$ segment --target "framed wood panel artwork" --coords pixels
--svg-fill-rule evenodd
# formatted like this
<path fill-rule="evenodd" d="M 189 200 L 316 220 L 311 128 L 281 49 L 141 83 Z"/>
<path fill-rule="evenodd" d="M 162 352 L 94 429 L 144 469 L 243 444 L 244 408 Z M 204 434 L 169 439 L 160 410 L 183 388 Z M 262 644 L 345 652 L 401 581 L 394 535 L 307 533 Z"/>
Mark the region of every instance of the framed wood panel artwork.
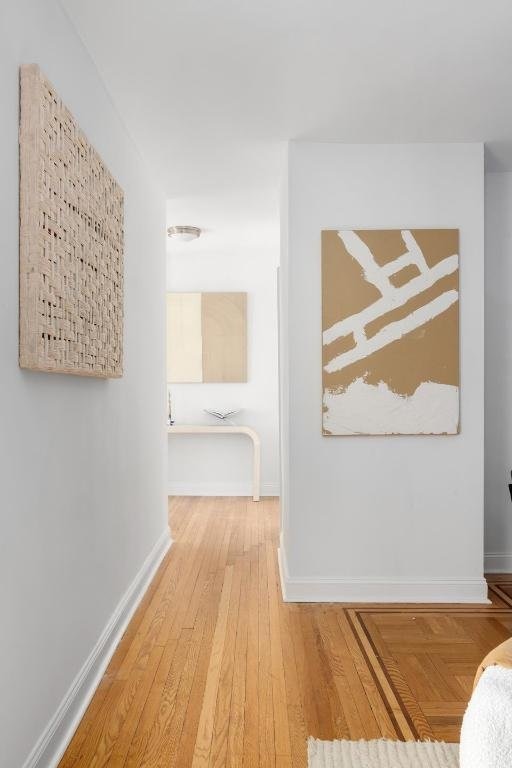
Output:
<path fill-rule="evenodd" d="M 247 294 L 242 292 L 167 293 L 167 382 L 247 382 L 247 322 L 246 318 Z"/>

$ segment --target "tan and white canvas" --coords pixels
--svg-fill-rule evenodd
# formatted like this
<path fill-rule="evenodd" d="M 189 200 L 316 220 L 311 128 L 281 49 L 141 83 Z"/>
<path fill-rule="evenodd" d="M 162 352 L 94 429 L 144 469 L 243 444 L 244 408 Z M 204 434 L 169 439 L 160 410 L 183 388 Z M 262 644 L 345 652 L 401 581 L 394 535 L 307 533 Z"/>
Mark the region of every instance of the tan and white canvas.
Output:
<path fill-rule="evenodd" d="M 456 434 L 459 430 L 459 232 L 455 229 L 324 230 L 322 234 L 323 429 L 324 435 Z"/>
<path fill-rule="evenodd" d="M 207 293 L 167 293 L 167 382 L 243 382 L 247 381 L 246 292 L 209 292 Z"/>

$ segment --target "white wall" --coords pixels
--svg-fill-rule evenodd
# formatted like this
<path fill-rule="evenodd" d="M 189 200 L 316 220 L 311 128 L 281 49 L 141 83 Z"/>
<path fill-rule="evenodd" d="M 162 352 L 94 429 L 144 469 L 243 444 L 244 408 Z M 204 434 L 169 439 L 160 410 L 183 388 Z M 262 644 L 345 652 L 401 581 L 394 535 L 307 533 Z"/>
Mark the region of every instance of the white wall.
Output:
<path fill-rule="evenodd" d="M 485 457 L 485 565 L 487 571 L 512 572 L 512 506 L 507 484 L 511 482 L 510 473 L 512 466 L 512 219 L 512 173 L 486 173 L 485 202 L 485 242 L 486 346 L 485 358 L 486 362 Z"/>
<path fill-rule="evenodd" d="M 274 216 L 276 227 L 270 227 L 256 247 L 246 226 L 251 223 L 250 211 L 243 212 L 244 223 L 233 236 L 230 230 L 237 222 L 229 224 L 231 205 L 227 200 L 224 205 L 224 215 L 218 215 L 198 241 L 178 248 L 169 243 L 167 261 L 167 290 L 174 291 L 246 291 L 248 295 L 248 381 L 244 383 L 221 383 L 169 384 L 176 423 L 220 423 L 202 412 L 204 408 L 226 409 L 239 408 L 243 410 L 232 421 L 252 426 L 260 434 L 262 457 L 261 490 L 263 495 L 279 494 L 277 315 L 277 265 L 279 257 L 279 242 L 277 224 L 277 203 Z M 252 443 L 247 437 L 238 435 L 222 436 L 173 436 L 168 438 L 168 491 L 170 495 L 250 495 L 252 491 Z M 204 214 L 196 208 L 196 215 L 176 217 L 177 202 L 169 205 L 171 223 L 203 223 Z M 211 205 L 222 206 L 222 202 L 212 200 Z M 257 238 L 258 224 L 252 221 Z"/>
<path fill-rule="evenodd" d="M 164 307 L 165 277 L 165 208 L 163 196 L 154 189 L 104 89 L 95 68 L 56 0 L 18 0 L 2 4 L 0 12 L 0 89 L 2 93 L 0 203 L 1 212 L 0 247 L 2 270 L 0 285 L 0 470 L 1 480 L 0 585 L 2 609 L 0 647 L 0 767 L 21 768 L 40 736 L 50 741 L 41 743 L 26 765 L 52 766 L 111 647 L 155 564 L 169 542 L 166 514 L 165 463 L 165 386 Z M 36 61 L 63 97 L 125 191 L 125 373 L 122 379 L 107 381 L 31 372 L 18 369 L 18 65 Z M 64 708 L 58 709 L 80 669 L 85 676 Z M 47 728 L 49 724 L 57 728 L 51 739 Z M 96 644 L 106 627 L 102 645 Z"/>
<path fill-rule="evenodd" d="M 484 600 L 483 561 L 483 366 L 484 362 L 483 231 L 483 148 L 480 144 L 358 145 L 290 143 L 287 180 L 288 204 L 282 215 L 289 239 L 281 260 L 283 292 L 282 310 L 288 329 L 284 336 L 288 383 L 283 399 L 290 405 L 283 415 L 284 498 L 281 569 L 288 599 L 342 599 Z M 390 437 L 326 438 L 321 436 L 321 330 L 320 231 L 327 227 L 459 227 L 461 247 L 461 435 L 452 437 Z"/>

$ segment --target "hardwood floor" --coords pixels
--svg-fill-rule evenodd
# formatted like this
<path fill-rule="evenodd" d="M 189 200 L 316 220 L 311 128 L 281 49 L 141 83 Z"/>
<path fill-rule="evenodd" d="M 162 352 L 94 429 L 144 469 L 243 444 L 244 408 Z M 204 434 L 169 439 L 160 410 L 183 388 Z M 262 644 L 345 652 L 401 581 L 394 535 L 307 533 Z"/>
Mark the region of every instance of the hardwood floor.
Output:
<path fill-rule="evenodd" d="M 174 498 L 169 505 L 174 543 L 128 628 L 60 764 L 60 768 L 145 768 L 234 767 L 295 768 L 306 766 L 306 739 L 311 735 L 324 739 L 345 738 L 441 739 L 455 742 L 478 662 L 494 646 L 512 634 L 512 577 L 501 577 L 490 585 L 491 606 L 344 606 L 337 604 L 286 604 L 281 601 L 276 556 L 278 536 L 278 503 L 270 498 L 257 504 L 242 498 Z"/>

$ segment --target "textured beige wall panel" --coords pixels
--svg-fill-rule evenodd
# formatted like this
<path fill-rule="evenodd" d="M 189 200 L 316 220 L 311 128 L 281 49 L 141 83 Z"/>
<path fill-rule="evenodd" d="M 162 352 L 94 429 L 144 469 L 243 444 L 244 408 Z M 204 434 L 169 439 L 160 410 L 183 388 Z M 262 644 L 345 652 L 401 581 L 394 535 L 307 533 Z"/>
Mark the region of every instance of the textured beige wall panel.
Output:
<path fill-rule="evenodd" d="M 19 363 L 22 368 L 105 378 L 123 376 L 123 192 L 37 65 L 31 64 L 21 66 L 20 73 L 20 316 Z"/>

